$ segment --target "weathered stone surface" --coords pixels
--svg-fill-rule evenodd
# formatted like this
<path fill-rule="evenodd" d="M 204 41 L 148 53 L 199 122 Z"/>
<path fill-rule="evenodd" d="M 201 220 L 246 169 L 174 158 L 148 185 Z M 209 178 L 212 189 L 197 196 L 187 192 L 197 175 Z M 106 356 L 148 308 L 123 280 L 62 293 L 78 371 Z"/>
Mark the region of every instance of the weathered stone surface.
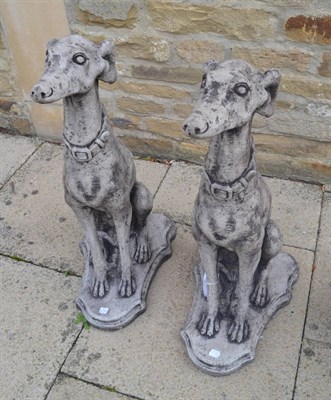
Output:
<path fill-rule="evenodd" d="M 116 54 L 120 57 L 131 57 L 139 59 L 142 59 L 159 62 L 164 62 L 169 60 L 170 56 L 170 47 L 168 42 L 164 39 L 158 37 L 146 36 L 133 36 L 128 38 L 126 37 L 119 37 L 116 41 Z"/>
<path fill-rule="evenodd" d="M 77 11 L 78 17 L 83 24 L 101 24 L 105 27 L 111 27 L 132 28 L 137 24 L 138 11 L 136 6 L 132 0 L 118 0 L 112 1 L 111 7 L 109 7 L 109 3 L 105 0 L 96 2 L 89 0 L 79 0 L 79 8 Z"/>
<path fill-rule="evenodd" d="M 272 210 L 272 218 L 279 226 L 284 236 L 284 244 L 314 250 L 315 248 L 319 217 L 322 192 L 319 186 L 312 185 L 278 179 L 266 178 L 265 179 L 271 191 L 273 201 Z M 160 210 L 167 210 L 176 221 L 184 223 L 191 224 L 192 220 L 192 212 L 195 199 L 199 187 L 201 176 L 201 167 L 197 166 L 188 165 L 184 163 L 177 162 L 173 163 L 158 192 L 155 199 L 155 209 Z M 173 184 L 175 180 L 181 188 L 180 194 Z M 302 210 L 305 210 L 305 219 L 302 218 Z M 296 200 L 295 204 L 293 201 L 294 197 Z"/>
<path fill-rule="evenodd" d="M 47 397 L 48 400 L 83 400 L 87 399 L 92 400 L 129 400 L 133 398 L 126 396 L 116 393 L 114 388 L 106 385 L 101 388 L 97 386 L 88 384 L 88 383 L 72 378 L 63 375 L 59 375 L 56 380 L 55 383 Z"/>
<path fill-rule="evenodd" d="M 290 39 L 304 42 L 308 43 L 325 44 L 331 44 L 331 16 L 324 16 L 320 17 L 312 16 L 297 15 L 288 19 L 285 24 L 285 30 L 286 34 Z"/>
<path fill-rule="evenodd" d="M 266 128 L 272 132 L 276 132 L 280 134 L 288 134 L 288 135 L 323 141 L 330 141 L 331 137 L 330 136 L 329 124 L 327 118 L 316 117 L 308 117 L 307 115 L 296 112 L 291 113 L 281 112 L 276 112 L 274 116 L 266 121 Z"/>
<path fill-rule="evenodd" d="M 1 134 L 0 137 L 0 186 L 1 186 L 10 179 L 10 178 L 27 160 L 33 153 L 36 149 L 38 145 L 37 140 L 16 136 Z"/>
<path fill-rule="evenodd" d="M 176 159 L 176 143 L 170 139 L 166 140 L 159 138 L 150 138 L 130 136 L 122 136 L 121 139 L 129 148 L 133 152 L 137 155 L 142 156 L 149 156 L 154 157 L 156 156 L 160 158 L 172 159 Z"/>
<path fill-rule="evenodd" d="M 27 117 L 21 116 L 23 117 L 15 117 L 15 115 L 12 119 L 12 128 L 13 132 L 17 131 L 19 134 L 24 135 L 31 135 L 34 133 L 33 128 L 30 121 Z"/>
<path fill-rule="evenodd" d="M 148 13 L 151 18 L 153 27 L 159 30 L 174 33 L 178 33 L 183 34 L 201 32 L 213 32 L 221 34 L 226 37 L 240 39 L 257 39 L 274 37 L 275 29 L 275 18 L 269 13 L 264 11 L 251 8 L 246 9 L 244 8 L 238 9 L 227 7 L 198 5 L 187 3 L 179 3 L 171 1 L 166 2 L 157 0 L 148 0 Z M 254 24 L 249 23 L 254 19 Z"/>
<path fill-rule="evenodd" d="M 331 82 L 325 81 L 322 82 L 316 78 L 308 76 L 296 74 L 297 75 L 284 73 L 282 77 L 281 84 L 281 90 L 285 92 L 305 97 L 311 97 L 321 99 L 331 99 Z"/>
<path fill-rule="evenodd" d="M 79 248 L 79 244 L 82 238 L 82 232 L 73 213 L 64 201 L 62 178 L 63 150 L 59 145 L 44 144 L 15 175 L 7 185 L 1 190 L 0 197 L 1 218 L 0 223 L 0 248 L 2 253 L 14 255 L 25 258 L 37 264 L 46 265 L 55 269 L 64 271 L 71 270 L 80 276 L 83 271 L 83 260 Z M 153 170 L 148 170 L 144 162 L 140 161 L 137 164 L 137 179 L 145 183 L 154 195 L 168 167 L 161 164 L 155 164 Z"/>
<path fill-rule="evenodd" d="M 183 118 L 187 118 L 191 113 L 193 109 L 193 105 L 189 104 L 174 104 L 173 107 L 174 112 L 180 117 Z M 184 133 L 183 134 L 184 136 Z"/>
<path fill-rule="evenodd" d="M 202 169 L 200 166 L 195 166 L 180 162 L 174 162 L 172 165 L 158 192 L 155 199 L 154 206 L 156 210 L 167 210 L 174 219 L 180 223 L 191 224 L 192 220 L 193 204 L 199 188 Z M 177 182 L 176 188 L 171 182 Z M 177 185 L 182 189 L 178 193 Z"/>
<path fill-rule="evenodd" d="M 81 327 L 73 322 L 77 312 L 73 300 L 79 287 L 79 279 L 75 277 L 66 277 L 62 274 L 22 262 L 17 262 L 1 256 L 0 261 L 1 305 L 2 311 L 0 316 L 1 328 L 0 350 L 2 367 L 0 371 L 1 387 L 1 398 L 6 399 L 24 399 L 43 400 L 80 331 Z"/>
<path fill-rule="evenodd" d="M 290 68 L 300 72 L 306 72 L 310 63 L 314 56 L 313 52 L 294 50 L 287 50 L 271 48 L 249 48 L 236 46 L 233 50 L 233 57 L 245 60 L 258 68 L 264 69 L 266 70 L 272 68 Z"/>
<path fill-rule="evenodd" d="M 176 51 L 178 56 L 184 60 L 190 63 L 203 63 L 213 59 L 220 61 L 224 59 L 223 49 L 223 45 L 219 42 L 214 42 L 206 40 L 185 40 L 180 42 L 177 46 Z"/>
<path fill-rule="evenodd" d="M 295 137 L 255 133 L 254 138 L 257 150 L 257 156 L 260 151 L 273 153 L 275 154 L 286 155 L 294 157 L 305 157 L 308 153 L 311 158 L 316 157 L 316 159 L 326 159 L 331 158 L 331 142 L 314 141 L 302 138 Z"/>
<path fill-rule="evenodd" d="M 163 105 L 156 103 L 152 101 L 142 100 L 136 98 L 130 97 L 124 97 L 117 99 L 117 104 L 118 108 L 125 111 L 130 112 L 136 113 L 144 115 L 163 114 L 165 109 Z"/>
<path fill-rule="evenodd" d="M 330 373 L 331 345 L 330 343 L 317 342 L 312 340 L 304 340 L 301 354 L 294 400 L 316 399 L 321 400 L 329 400 L 331 388 L 330 381 Z"/>
<path fill-rule="evenodd" d="M 109 38 L 109 35 L 107 34 L 107 30 L 102 28 L 102 24 L 101 26 L 89 25 L 84 24 L 84 25 L 78 22 L 71 22 L 70 25 L 71 32 L 74 34 L 78 34 L 93 42 L 98 43 L 99 43 L 104 40 Z M 68 1 L 66 0 L 65 1 L 68 3 Z"/>
<path fill-rule="evenodd" d="M 269 176 L 281 178 L 287 177 L 289 179 L 303 181 L 313 183 L 328 184 L 331 180 L 331 164 L 330 159 L 322 159 L 310 158 L 306 156 L 300 157 L 287 156 L 275 153 L 269 153 L 260 151 L 257 156 L 259 168 L 262 174 Z"/>
<path fill-rule="evenodd" d="M 148 95 L 165 98 L 174 99 L 182 99 L 189 98 L 191 94 L 187 91 L 179 88 L 169 86 L 153 84 L 149 84 L 138 82 L 125 82 L 122 80 L 117 82 L 112 86 L 101 83 L 100 87 L 104 89 L 115 90 L 121 90 L 127 93 L 132 93 Z"/>
<path fill-rule="evenodd" d="M 28 104 L 30 114 L 37 134 L 39 138 L 44 139 L 60 142 L 63 131 L 63 109 L 62 104 L 50 104 L 45 107 L 43 107 L 40 105 L 32 102 Z"/>
<path fill-rule="evenodd" d="M 305 109 L 305 112 L 310 115 L 321 117 L 325 117 L 327 118 L 331 117 L 331 106 L 321 103 L 309 103 Z"/>
<path fill-rule="evenodd" d="M 318 238 L 315 262 L 311 287 L 305 333 L 305 338 L 326 342 L 331 344 L 331 319 L 330 296 L 331 281 L 330 270 L 331 248 L 331 237 L 330 233 L 331 219 L 331 193 L 325 193 L 324 198 L 321 217 L 321 224 Z"/>
<path fill-rule="evenodd" d="M 110 285 L 109 291 L 103 296 L 97 297 L 91 294 L 90 288 L 94 278 L 93 260 L 90 255 L 92 251 L 91 246 L 85 237 L 83 246 L 85 270 L 82 280 L 80 292 L 76 300 L 76 305 L 82 312 L 89 323 L 97 328 L 115 330 L 122 329 L 131 323 L 146 310 L 147 304 L 147 295 L 153 278 L 159 268 L 172 255 L 171 243 L 176 235 L 176 228 L 174 223 L 168 216 L 163 213 L 157 213 L 151 212 L 146 221 L 144 231 L 148 239 L 148 243 L 151 253 L 150 258 L 142 263 L 138 263 L 136 257 L 132 260 L 132 278 L 135 282 L 135 291 L 129 296 L 119 296 L 119 290 L 122 278 L 118 270 L 118 256 L 108 262 L 107 269 Z M 107 262 L 117 250 L 114 240 L 116 234 L 113 230 L 105 232 L 97 232 L 106 235 L 106 240 L 109 244 L 105 246 L 105 257 Z M 130 234 L 129 241 L 129 254 L 134 254 L 136 246 L 136 237 Z M 106 308 L 105 313 L 100 312 L 101 308 Z"/>
<path fill-rule="evenodd" d="M 13 106 L 16 106 L 17 104 L 14 100 L 0 99 L 0 110 L 3 111 L 8 112 L 12 110 Z"/>
<path fill-rule="evenodd" d="M 215 398 L 215 392 L 219 398 L 230 400 L 242 399 L 245 392 L 245 400 L 291 400 L 295 379 L 302 331 L 309 289 L 310 270 L 313 257 L 312 252 L 290 248 L 285 249 L 298 260 L 301 268 L 301 275 L 294 289 L 293 297 L 289 306 L 279 311 L 268 327 L 260 344 L 255 361 L 234 375 L 217 379 L 202 373 L 194 367 L 186 354 L 185 346 L 180 340 L 179 332 L 185 324 L 195 285 L 192 273 L 192 266 L 196 258 L 196 245 L 188 227 L 181 226 L 178 230 L 172 258 L 160 269 L 153 282 L 149 295 L 149 307 L 145 314 L 124 330 L 112 333 L 112 346 L 109 345 L 109 334 L 98 330 L 84 331 L 69 356 L 63 368 L 63 372 L 91 382 L 115 386 L 118 391 L 148 400 L 172 400 L 183 399 L 198 400 Z M 88 361 L 98 352 L 102 356 L 92 363 Z"/>
<path fill-rule="evenodd" d="M 261 128 L 265 127 L 266 123 L 265 117 L 262 116 L 256 113 L 253 118 L 252 125 L 253 128 Z"/>
<path fill-rule="evenodd" d="M 311 0 L 259 0 L 261 1 L 265 3 L 266 3 L 279 6 L 282 7 L 302 7 L 310 4 L 311 2 Z"/>
<path fill-rule="evenodd" d="M 320 65 L 319 66 L 318 71 L 320 75 L 328 77 L 331 77 L 331 52 L 325 51 L 327 52 L 323 52 L 322 57 L 322 61 Z M 330 23 L 331 25 L 331 22 Z"/>
<path fill-rule="evenodd" d="M 150 118 L 146 118 L 146 122 L 147 130 L 150 132 L 156 133 L 165 136 L 174 138 L 178 138 L 182 139 L 183 137 L 182 126 L 182 122 L 180 121 L 176 121 L 164 119 Z"/>
<path fill-rule="evenodd" d="M 135 164 L 137 173 L 137 180 L 143 182 L 149 189 L 154 197 L 162 181 L 168 170 L 168 166 L 164 164 L 155 162 L 152 165 L 149 161 L 141 160 L 135 160 Z"/>
<path fill-rule="evenodd" d="M 137 78 L 156 80 L 170 82 L 174 82 L 194 84 L 200 82 L 202 74 L 201 70 L 194 69 L 190 67 L 181 67 L 183 66 L 172 67 L 136 66 L 132 66 L 132 75 Z"/>
<path fill-rule="evenodd" d="M 284 244 L 296 246 L 302 248 L 313 250 L 315 249 L 319 218 L 321 203 L 321 197 L 322 193 L 320 187 L 318 186 L 272 178 L 265 178 L 266 182 L 271 190 L 272 198 L 272 219 L 276 221 L 282 232 L 284 237 Z M 302 218 L 302 210 L 305 210 L 305 218 Z M 296 199 L 295 203 L 292 199 Z"/>
<path fill-rule="evenodd" d="M 5 41 L 4 38 L 4 34 L 1 26 L 0 29 L 0 49 L 5 49 L 6 47 Z"/>
<path fill-rule="evenodd" d="M 9 55 L 7 51 L 1 51 L 0 49 L 0 71 L 10 71 L 11 61 L 9 58 Z"/>
<path fill-rule="evenodd" d="M 199 144 L 184 141 L 179 144 L 177 151 L 178 155 L 177 159 L 182 160 L 190 160 L 195 163 L 202 164 L 207 153 L 208 147 L 208 143 L 200 143 L 203 141 L 199 141 Z"/>
<path fill-rule="evenodd" d="M 140 130 L 139 126 L 141 122 L 141 118 L 139 116 L 130 114 L 126 114 L 124 118 L 120 117 L 115 117 L 111 118 L 111 122 L 113 127 L 116 128 L 125 129 L 136 130 Z"/>
<path fill-rule="evenodd" d="M 18 89 L 14 81 L 11 76 L 9 76 L 7 71 L 0 71 L 0 95 L 3 97 L 10 98 L 17 97 L 18 93 Z"/>
<path fill-rule="evenodd" d="M 295 108 L 295 105 L 292 103 L 288 101 L 281 100 L 277 100 L 276 103 L 276 110 L 285 110 L 287 111 L 292 109 Z"/>
<path fill-rule="evenodd" d="M 46 265 L 59 270 L 72 270 L 79 274 L 83 271 L 82 258 L 78 247 L 82 233 L 70 208 L 65 204 L 63 191 L 62 176 L 62 154 L 63 150 L 60 146 L 44 144 L 15 175 L 11 180 L 2 190 L 0 194 L 1 212 L 2 219 L 0 223 L 0 246 L 2 253 L 18 256 L 38 264 Z"/>

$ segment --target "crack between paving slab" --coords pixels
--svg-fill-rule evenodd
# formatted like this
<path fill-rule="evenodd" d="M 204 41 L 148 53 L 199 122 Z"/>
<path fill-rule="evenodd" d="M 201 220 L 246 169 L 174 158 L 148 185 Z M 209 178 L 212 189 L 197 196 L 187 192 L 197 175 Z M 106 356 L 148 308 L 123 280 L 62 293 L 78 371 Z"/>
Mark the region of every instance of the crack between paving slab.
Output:
<path fill-rule="evenodd" d="M 0 256 L 7 258 L 8 258 L 17 262 L 20 262 L 33 265 L 33 266 L 52 271 L 67 276 L 65 277 L 72 276 L 82 278 L 82 275 L 80 275 L 69 269 L 67 270 L 57 270 L 59 269 L 49 267 L 42 264 L 38 264 L 31 260 L 26 260 L 20 256 L 12 255 L 0 252 Z"/>
<path fill-rule="evenodd" d="M 161 180 L 161 181 L 158 186 L 153 197 L 154 200 L 163 182 L 168 174 L 169 171 L 172 166 L 172 165 L 173 164 L 169 165 L 162 179 Z"/>
<path fill-rule="evenodd" d="M 292 400 L 294 400 L 296 392 L 298 375 L 301 359 L 302 350 L 303 346 L 303 342 L 305 338 L 305 332 L 308 314 L 310 296 L 311 292 L 313 279 L 314 269 L 313 270 L 316 260 L 316 256 L 318 243 L 321 227 L 322 214 L 324 201 L 324 196 L 325 198 L 324 192 L 322 192 L 321 199 L 320 213 L 318 223 L 318 228 L 316 238 L 314 255 L 309 287 L 306 307 L 303 327 L 300 347 L 299 351 L 299 355 L 297 365 L 296 373 L 294 381 L 294 385 L 292 393 Z"/>
<path fill-rule="evenodd" d="M 85 380 L 86 379 L 79 378 L 76 376 L 71 375 L 65 372 L 63 372 L 59 373 L 65 376 L 76 380 L 84 383 L 98 388 L 111 393 L 114 393 L 123 395 L 131 399 L 140 400 L 145 400 L 145 399 L 129 394 L 123 392 L 117 391 L 115 387 L 111 386 L 111 390 L 107 389 L 107 386 L 99 384 Z"/>
<path fill-rule="evenodd" d="M 3 184 L 0 189 L 1 191 L 11 180 L 30 159 L 36 154 L 36 152 L 40 150 L 40 149 L 44 144 L 44 142 L 40 142 L 34 150 L 25 160 L 15 171 Z"/>
<path fill-rule="evenodd" d="M 73 349 L 84 328 L 83 326 L 82 326 L 80 331 L 77 336 L 69 350 L 63 362 L 60 366 L 56 375 L 52 383 L 51 384 L 49 389 L 44 399 L 45 400 L 47 400 L 48 396 L 54 385 L 58 377 L 61 373 L 61 370 L 67 359 L 69 355 Z"/>
<path fill-rule="evenodd" d="M 331 343 L 326 341 L 313 339 L 312 339 L 308 337 L 303 338 L 308 342 L 312 342 L 322 344 L 329 346 L 331 346 Z"/>

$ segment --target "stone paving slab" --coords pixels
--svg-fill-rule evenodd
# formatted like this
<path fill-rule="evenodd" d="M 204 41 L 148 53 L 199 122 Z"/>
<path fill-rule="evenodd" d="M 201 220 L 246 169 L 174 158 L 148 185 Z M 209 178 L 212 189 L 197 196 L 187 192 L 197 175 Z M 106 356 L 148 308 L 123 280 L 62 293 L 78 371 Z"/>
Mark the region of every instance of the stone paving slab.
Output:
<path fill-rule="evenodd" d="M 70 270 L 77 274 L 81 275 L 83 271 L 83 261 L 79 248 L 79 244 L 82 237 L 82 231 L 74 214 L 64 201 L 62 178 L 63 162 L 63 147 L 45 143 L 0 192 L 0 252 L 17 256 L 37 264 L 47 265 L 52 268 L 64 271 Z M 137 177 L 148 186 L 154 195 L 169 167 L 159 163 L 153 163 L 151 169 L 151 163 L 143 160 L 136 161 L 137 169 Z"/>
<path fill-rule="evenodd" d="M 33 263 L 40 264 L 60 270 L 71 270 L 80 275 L 83 270 L 83 261 L 78 246 L 82 233 L 74 214 L 64 201 L 62 178 L 62 159 L 63 147 L 45 143 L 41 147 L 0 192 L 0 251 L 5 254 L 15 255 Z"/>
<path fill-rule="evenodd" d="M 286 245 L 313 250 L 315 250 L 317 232 L 320 212 L 322 192 L 319 186 L 296 182 L 272 178 L 265 178 L 266 181 L 271 191 L 273 200 L 272 217 L 279 225 L 284 236 L 284 242 Z M 192 165 L 181 162 L 175 162 L 172 166 L 164 180 L 155 198 L 155 208 L 161 210 L 167 210 L 172 217 L 177 221 L 182 223 L 191 224 L 194 201 L 198 190 L 201 177 L 202 167 Z"/>
<path fill-rule="evenodd" d="M 173 257 L 164 264 L 154 279 L 149 293 L 147 311 L 130 325 L 121 331 L 110 332 L 93 329 L 82 333 L 62 369 L 67 374 L 97 384 L 114 386 L 119 392 L 145 399 L 172 400 L 196 400 L 217 398 L 231 400 L 266 400 L 291 400 L 294 386 L 310 282 L 313 252 L 294 248 L 285 248 L 298 260 L 300 267 L 300 277 L 294 288 L 293 298 L 290 305 L 279 311 L 266 330 L 258 347 L 255 361 L 233 375 L 226 377 L 212 377 L 196 369 L 190 361 L 183 343 L 180 338 L 180 331 L 184 327 L 193 297 L 195 286 L 192 270 L 193 263 L 196 258 L 196 245 L 187 226 L 179 226 L 176 240 L 173 243 L 174 250 Z"/>
<path fill-rule="evenodd" d="M 323 203 L 321 218 L 321 224 L 316 253 L 315 264 L 311 288 L 305 333 L 305 337 L 316 340 L 331 343 L 331 230 L 331 193 L 325 193 Z"/>
<path fill-rule="evenodd" d="M 20 136 L 15 136 L 4 134 L 0 134 L 0 187 L 21 167 L 36 149 L 38 146 L 38 142 L 36 139 L 28 138 Z"/>
<path fill-rule="evenodd" d="M 194 202 L 199 188 L 201 178 L 202 168 L 201 166 L 193 165 L 182 162 L 174 162 L 167 174 L 155 198 L 155 208 L 160 211 L 166 210 L 177 222 L 191 225 Z"/>
<path fill-rule="evenodd" d="M 0 325 L 1 329 L 0 342 L 1 363 L 0 374 L 0 398 L 5 400 L 43 400 L 80 331 L 80 327 L 73 322 L 77 311 L 73 301 L 79 287 L 79 278 L 73 277 L 66 277 L 58 272 L 16 261 L 0 256 L 1 288 L 1 304 Z"/>
<path fill-rule="evenodd" d="M 134 398 L 126 396 L 117 393 L 111 392 L 111 388 L 100 388 L 84 382 L 63 375 L 59 375 L 46 400 L 129 400 Z"/>
<path fill-rule="evenodd" d="M 330 380 L 331 372 L 331 344 L 306 339 L 303 343 L 303 346 L 300 365 L 298 373 L 297 385 L 294 400 L 329 400 L 331 397 L 331 378 Z"/>

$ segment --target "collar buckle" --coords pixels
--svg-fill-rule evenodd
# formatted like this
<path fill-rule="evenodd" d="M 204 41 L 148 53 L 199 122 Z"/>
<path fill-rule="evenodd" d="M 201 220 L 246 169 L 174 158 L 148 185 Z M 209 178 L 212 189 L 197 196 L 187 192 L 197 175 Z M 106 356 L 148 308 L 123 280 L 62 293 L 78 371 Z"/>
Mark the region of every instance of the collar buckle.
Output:
<path fill-rule="evenodd" d="M 90 143 L 85 146 L 73 145 L 69 141 L 63 132 L 63 139 L 64 143 L 76 161 L 81 162 L 87 162 L 91 160 L 98 153 L 103 149 L 110 135 L 109 129 L 107 130 L 105 113 L 103 113 L 102 118 L 102 125 L 100 130 L 97 135 Z"/>

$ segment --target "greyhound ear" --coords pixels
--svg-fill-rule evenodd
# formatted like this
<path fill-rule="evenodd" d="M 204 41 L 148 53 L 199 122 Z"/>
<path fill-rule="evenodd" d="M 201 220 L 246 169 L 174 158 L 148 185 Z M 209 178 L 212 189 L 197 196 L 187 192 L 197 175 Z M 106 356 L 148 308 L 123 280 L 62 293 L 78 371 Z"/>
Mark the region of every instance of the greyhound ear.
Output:
<path fill-rule="evenodd" d="M 100 53 L 101 57 L 105 60 L 105 65 L 104 69 L 98 78 L 98 79 L 108 83 L 113 83 L 116 81 L 117 77 L 117 73 L 115 65 L 115 54 L 113 41 L 109 40 L 104 40 L 100 45 Z"/>
<path fill-rule="evenodd" d="M 266 102 L 256 111 L 263 116 L 269 117 L 273 115 L 275 107 L 275 101 L 277 94 L 280 82 L 281 76 L 277 69 L 271 69 L 267 71 L 262 75 L 262 84 L 267 93 L 268 97 Z"/>

